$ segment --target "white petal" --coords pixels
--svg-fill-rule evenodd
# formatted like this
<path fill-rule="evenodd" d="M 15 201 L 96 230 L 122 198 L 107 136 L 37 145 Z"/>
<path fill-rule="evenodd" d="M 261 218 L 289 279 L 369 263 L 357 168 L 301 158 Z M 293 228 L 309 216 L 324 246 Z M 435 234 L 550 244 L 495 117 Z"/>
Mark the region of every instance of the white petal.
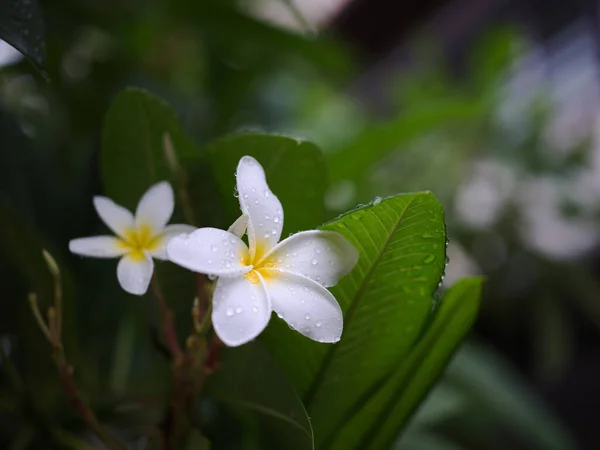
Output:
<path fill-rule="evenodd" d="M 145 253 L 145 258 L 143 259 L 133 258 L 128 255 L 123 256 L 119 262 L 117 268 L 117 278 L 122 288 L 127 292 L 136 295 L 142 295 L 146 292 L 152 276 L 154 267 L 153 261 L 149 254 Z"/>
<path fill-rule="evenodd" d="M 280 201 L 270 190 L 267 184 L 263 168 L 255 159 L 249 156 L 244 156 L 239 162 L 237 169 L 237 189 L 239 196 L 240 206 L 243 213 L 249 215 L 248 226 L 248 234 L 250 253 L 253 260 L 258 250 L 261 255 L 267 252 L 278 242 L 281 235 L 283 224 L 283 213 Z"/>
<path fill-rule="evenodd" d="M 139 202 L 137 207 L 135 220 L 137 227 L 145 225 L 150 227 L 154 233 L 158 233 L 163 230 L 173 214 L 174 206 L 174 194 L 171 186 L 168 182 L 164 181 L 155 184 L 148 189 Z"/>
<path fill-rule="evenodd" d="M 108 227 L 119 236 L 125 237 L 127 230 L 133 228 L 135 224 L 134 218 L 131 212 L 125 208 L 117 204 L 107 197 L 99 196 L 95 196 L 93 199 L 93 203 L 99 216 Z"/>
<path fill-rule="evenodd" d="M 188 235 L 182 235 L 172 238 L 167 245 L 167 253 L 170 261 L 196 272 L 221 276 L 236 276 L 250 271 L 253 266 L 246 266 L 243 261 L 248 252 L 246 245 L 240 238 L 226 231 L 214 228 L 201 228 Z"/>
<path fill-rule="evenodd" d="M 271 314 L 270 302 L 262 282 L 252 284 L 244 275 L 232 278 L 219 278 L 216 284 L 213 299 L 212 321 L 216 334 L 228 346 L 238 346 L 248 342 L 260 334 L 267 325 Z"/>
<path fill-rule="evenodd" d="M 264 257 L 264 261 L 271 263 L 274 268 L 305 276 L 326 286 L 333 286 L 344 276 L 348 274 L 356 264 L 359 257 L 358 252 L 352 244 L 340 233 L 329 231 L 314 230 L 297 233 L 280 242 L 271 252 Z"/>
<path fill-rule="evenodd" d="M 228 232 L 232 233 L 241 238 L 246 232 L 248 221 L 248 216 L 247 214 L 243 214 L 229 227 Z"/>
<path fill-rule="evenodd" d="M 168 260 L 167 252 L 166 248 L 169 241 L 174 237 L 182 235 L 187 235 L 197 230 L 197 228 L 189 225 L 181 224 L 170 224 L 172 225 L 167 225 L 161 235 L 159 245 L 150 252 L 153 257 L 162 260 Z"/>
<path fill-rule="evenodd" d="M 266 274 L 265 279 L 266 288 L 271 301 L 273 310 L 293 328 L 302 334 L 318 342 L 333 343 L 339 341 L 342 333 L 343 323 L 343 316 L 340 306 L 332 294 L 320 284 L 310 279 L 299 275 L 263 269 L 261 273 Z"/>
<path fill-rule="evenodd" d="M 85 256 L 88 256 L 100 258 L 111 258 L 123 255 L 128 250 L 121 245 L 120 244 L 120 240 L 112 236 L 96 236 L 94 237 L 90 237 L 74 239 L 69 242 L 69 250 L 73 253 Z"/>

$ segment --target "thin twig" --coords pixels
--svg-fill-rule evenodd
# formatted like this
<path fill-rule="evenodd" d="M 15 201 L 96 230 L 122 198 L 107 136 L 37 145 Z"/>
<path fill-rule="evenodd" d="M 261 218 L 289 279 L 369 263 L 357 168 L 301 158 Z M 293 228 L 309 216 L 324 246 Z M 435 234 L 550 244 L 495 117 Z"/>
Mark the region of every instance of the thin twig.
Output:
<path fill-rule="evenodd" d="M 84 421 L 103 443 L 111 450 L 126 450 L 126 447 L 116 440 L 106 431 L 80 393 L 73 375 L 74 369 L 67 359 L 61 339 L 63 295 L 60 270 L 51 254 L 43 249 L 43 256 L 50 272 L 54 279 L 54 306 L 50 307 L 47 314 L 48 320 L 46 324 L 39 309 L 36 293 L 29 293 L 29 301 L 35 320 L 52 347 L 52 356 L 58 372 L 60 382 L 72 406 Z"/>
<path fill-rule="evenodd" d="M 53 339 L 51 335 L 50 331 L 45 322 L 41 314 L 37 300 L 37 296 L 33 293 L 30 293 L 28 297 L 29 303 L 34 317 L 40 329 L 43 333 L 49 342 L 52 343 Z"/>

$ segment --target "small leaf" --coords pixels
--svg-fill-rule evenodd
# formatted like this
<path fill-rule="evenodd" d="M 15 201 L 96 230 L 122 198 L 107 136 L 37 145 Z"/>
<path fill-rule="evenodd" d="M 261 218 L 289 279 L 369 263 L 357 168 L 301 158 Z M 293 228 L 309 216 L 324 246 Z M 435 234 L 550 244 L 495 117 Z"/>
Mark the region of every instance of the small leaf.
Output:
<path fill-rule="evenodd" d="M 395 370 L 422 333 L 431 313 L 433 298 L 445 266 L 445 244 L 446 238 L 442 207 L 430 192 L 395 196 L 351 212 L 321 227 L 339 232 L 351 241 L 360 253 L 360 259 L 352 273 L 331 289 L 344 312 L 344 330 L 341 341 L 335 345 L 316 343 L 291 330 L 280 320 L 273 318 L 264 338 L 276 360 L 288 375 L 303 398 L 312 421 L 318 449 L 333 436 L 349 415 L 359 412 L 371 395 L 372 390 Z"/>
<path fill-rule="evenodd" d="M 24 55 L 41 70 L 44 62 L 44 47 L 43 42 L 45 31 L 43 16 L 41 8 L 37 0 L 0 0 L 0 38 L 10 44 Z"/>
<path fill-rule="evenodd" d="M 269 186 L 282 203 L 284 214 L 284 234 L 313 228 L 323 221 L 324 213 L 324 197 L 326 178 L 324 159 L 319 149 L 312 143 L 278 135 L 250 134 L 233 135 L 213 142 L 206 148 L 206 156 L 211 163 L 214 176 L 227 211 L 228 222 L 222 226 L 229 226 L 240 214 L 239 203 L 233 195 L 235 188 L 235 171 L 240 158 L 246 155 L 255 157 L 264 168 Z"/>
<path fill-rule="evenodd" d="M 256 342 L 241 347 L 229 349 L 223 352 L 222 367 L 212 378 L 207 388 L 207 394 L 232 409 L 239 415 L 256 423 L 260 433 L 260 449 L 310 450 L 314 448 L 311 424 L 302 403 L 288 380 L 262 347 Z"/>

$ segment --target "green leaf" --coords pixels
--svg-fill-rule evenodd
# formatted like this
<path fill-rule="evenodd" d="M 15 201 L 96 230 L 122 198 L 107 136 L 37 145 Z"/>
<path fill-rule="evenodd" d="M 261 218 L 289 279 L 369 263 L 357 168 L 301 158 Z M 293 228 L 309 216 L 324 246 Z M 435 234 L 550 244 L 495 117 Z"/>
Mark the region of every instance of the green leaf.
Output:
<path fill-rule="evenodd" d="M 268 183 L 271 189 L 281 202 L 285 215 L 283 234 L 315 228 L 324 219 L 324 197 L 326 182 L 326 171 L 323 157 L 319 149 L 312 143 L 279 135 L 249 134 L 233 135 L 213 142 L 206 148 L 206 156 L 212 167 L 213 175 L 218 186 L 221 198 L 227 213 L 227 223 L 220 225 L 228 227 L 240 214 L 238 199 L 234 198 L 235 184 L 235 173 L 238 162 L 245 155 L 253 156 L 259 161 L 265 170 Z"/>
<path fill-rule="evenodd" d="M 358 448 L 367 443 L 370 449 L 385 449 L 389 448 L 412 414 L 422 401 L 429 390 L 439 377 L 475 319 L 478 311 L 483 279 L 476 277 L 459 281 L 446 293 L 431 325 L 420 341 L 411 351 L 397 369 L 365 407 L 361 413 L 361 418 L 357 416 L 346 425 L 331 448 L 347 448 L 341 444 L 346 441 L 352 442 L 360 437 Z"/>
<path fill-rule="evenodd" d="M 445 266 L 445 245 L 446 237 L 442 207 L 430 192 L 395 196 L 351 212 L 323 226 L 324 229 L 340 232 L 350 240 L 359 251 L 360 259 L 353 272 L 331 290 L 344 311 L 344 331 L 341 341 L 335 345 L 316 343 L 291 330 L 281 321 L 275 318 L 263 336 L 276 360 L 285 371 L 304 400 L 313 424 L 317 448 L 324 448 L 323 443 L 331 439 L 347 418 L 361 410 L 375 388 L 395 370 L 418 339 L 427 323 L 432 310 L 433 295 L 437 288 Z"/>
<path fill-rule="evenodd" d="M 171 169 L 165 153 L 164 138 L 166 133 L 170 136 L 175 154 L 181 165 L 199 160 L 199 152 L 183 130 L 176 112 L 161 99 L 146 91 L 134 87 L 120 92 L 113 101 L 105 117 L 102 139 L 101 166 L 101 173 L 106 195 L 121 205 L 134 210 L 143 193 L 154 183 L 164 180 L 170 181 L 175 190 L 177 186 L 175 174 Z"/>
<path fill-rule="evenodd" d="M 45 29 L 42 11 L 40 6 L 37 0 L 0 0 L 0 38 L 10 44 L 24 55 L 40 70 L 42 70 L 44 55 L 44 39 Z"/>
<path fill-rule="evenodd" d="M 228 349 L 222 355 L 221 368 L 211 379 L 207 387 L 207 394 L 233 410 L 239 416 L 255 424 L 259 432 L 260 449 L 310 450 L 314 448 L 311 424 L 302 403 L 290 383 L 265 350 L 256 342 L 241 347 Z"/>

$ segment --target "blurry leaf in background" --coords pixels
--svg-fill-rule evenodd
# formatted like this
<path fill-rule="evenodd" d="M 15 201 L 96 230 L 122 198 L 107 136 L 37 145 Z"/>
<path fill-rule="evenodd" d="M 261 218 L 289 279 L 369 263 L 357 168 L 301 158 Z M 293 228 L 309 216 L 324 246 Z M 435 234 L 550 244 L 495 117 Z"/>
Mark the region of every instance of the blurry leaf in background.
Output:
<path fill-rule="evenodd" d="M 253 342 L 237 348 L 226 349 L 222 355 L 221 368 L 211 379 L 207 387 L 206 394 L 228 407 L 242 420 L 249 422 L 250 427 L 258 431 L 257 449 L 264 450 L 272 449 L 309 450 L 314 449 L 312 426 L 302 403 L 285 375 L 273 361 L 266 350 L 259 343 Z M 213 450 L 219 450 L 223 448 L 214 444 Z M 218 437 L 211 436 L 212 440 L 218 442 Z M 231 430 L 221 430 L 229 434 Z M 211 430 L 205 430 L 209 436 Z"/>
<path fill-rule="evenodd" d="M 263 336 L 276 361 L 280 364 L 304 400 L 314 428 L 317 447 L 321 448 L 324 442 L 335 439 L 338 427 L 343 424 L 348 416 L 360 411 L 369 397 L 370 389 L 390 374 L 422 333 L 432 311 L 433 294 L 439 284 L 445 265 L 445 232 L 442 207 L 430 192 L 394 196 L 353 211 L 326 224 L 321 228 L 342 233 L 359 251 L 360 259 L 353 272 L 331 289 L 344 312 L 344 331 L 340 342 L 332 346 L 313 342 L 292 331 L 280 320 L 274 319 Z"/>
<path fill-rule="evenodd" d="M 541 450 L 568 450 L 576 448 L 568 434 L 557 420 L 510 368 L 494 352 L 480 344 L 470 343 L 463 347 L 449 367 L 443 384 L 452 386 L 454 390 L 460 392 L 463 399 L 463 407 L 457 417 L 460 422 L 468 422 L 470 415 L 467 411 L 472 411 L 479 419 L 480 431 L 476 433 L 467 423 L 460 427 L 469 434 L 468 440 L 477 442 L 479 448 L 503 448 L 501 441 L 494 447 L 490 444 L 490 434 L 501 433 L 503 427 L 509 429 L 524 442 Z M 455 430 L 459 425 L 453 420 Z"/>
<path fill-rule="evenodd" d="M 324 195 L 326 183 L 326 169 L 323 157 L 319 149 L 312 143 L 284 136 L 248 133 L 243 133 L 213 141 L 206 149 L 205 154 L 210 163 L 221 197 L 212 201 L 221 201 L 226 209 L 228 222 L 222 226 L 229 226 L 240 214 L 239 201 L 234 197 L 235 185 L 235 173 L 238 162 L 245 155 L 252 156 L 258 160 L 265 170 L 269 186 L 282 203 L 284 215 L 284 225 L 283 234 L 312 229 L 324 220 Z"/>
<path fill-rule="evenodd" d="M 0 0 L 0 39 L 7 42 L 23 54 L 43 73 L 45 28 L 42 11 L 37 0 Z"/>
<path fill-rule="evenodd" d="M 328 165 L 331 169 L 331 178 L 332 182 L 355 179 L 361 176 L 384 158 L 393 152 L 399 151 L 403 145 L 425 133 L 429 132 L 433 127 L 439 127 L 460 120 L 467 120 L 477 117 L 481 112 L 479 103 L 465 99 L 447 100 L 437 101 L 403 113 L 385 123 L 370 125 L 347 146 L 333 150 L 328 159 Z"/>
<path fill-rule="evenodd" d="M 182 165 L 199 157 L 199 153 L 195 146 L 182 129 L 177 114 L 167 103 L 150 93 L 141 89 L 131 88 L 119 93 L 113 101 L 105 117 L 102 139 L 101 172 L 106 196 L 133 211 L 145 191 L 154 183 L 164 180 L 170 181 L 175 191 L 178 184 L 165 152 L 165 133 L 170 136 L 175 154 Z"/>

